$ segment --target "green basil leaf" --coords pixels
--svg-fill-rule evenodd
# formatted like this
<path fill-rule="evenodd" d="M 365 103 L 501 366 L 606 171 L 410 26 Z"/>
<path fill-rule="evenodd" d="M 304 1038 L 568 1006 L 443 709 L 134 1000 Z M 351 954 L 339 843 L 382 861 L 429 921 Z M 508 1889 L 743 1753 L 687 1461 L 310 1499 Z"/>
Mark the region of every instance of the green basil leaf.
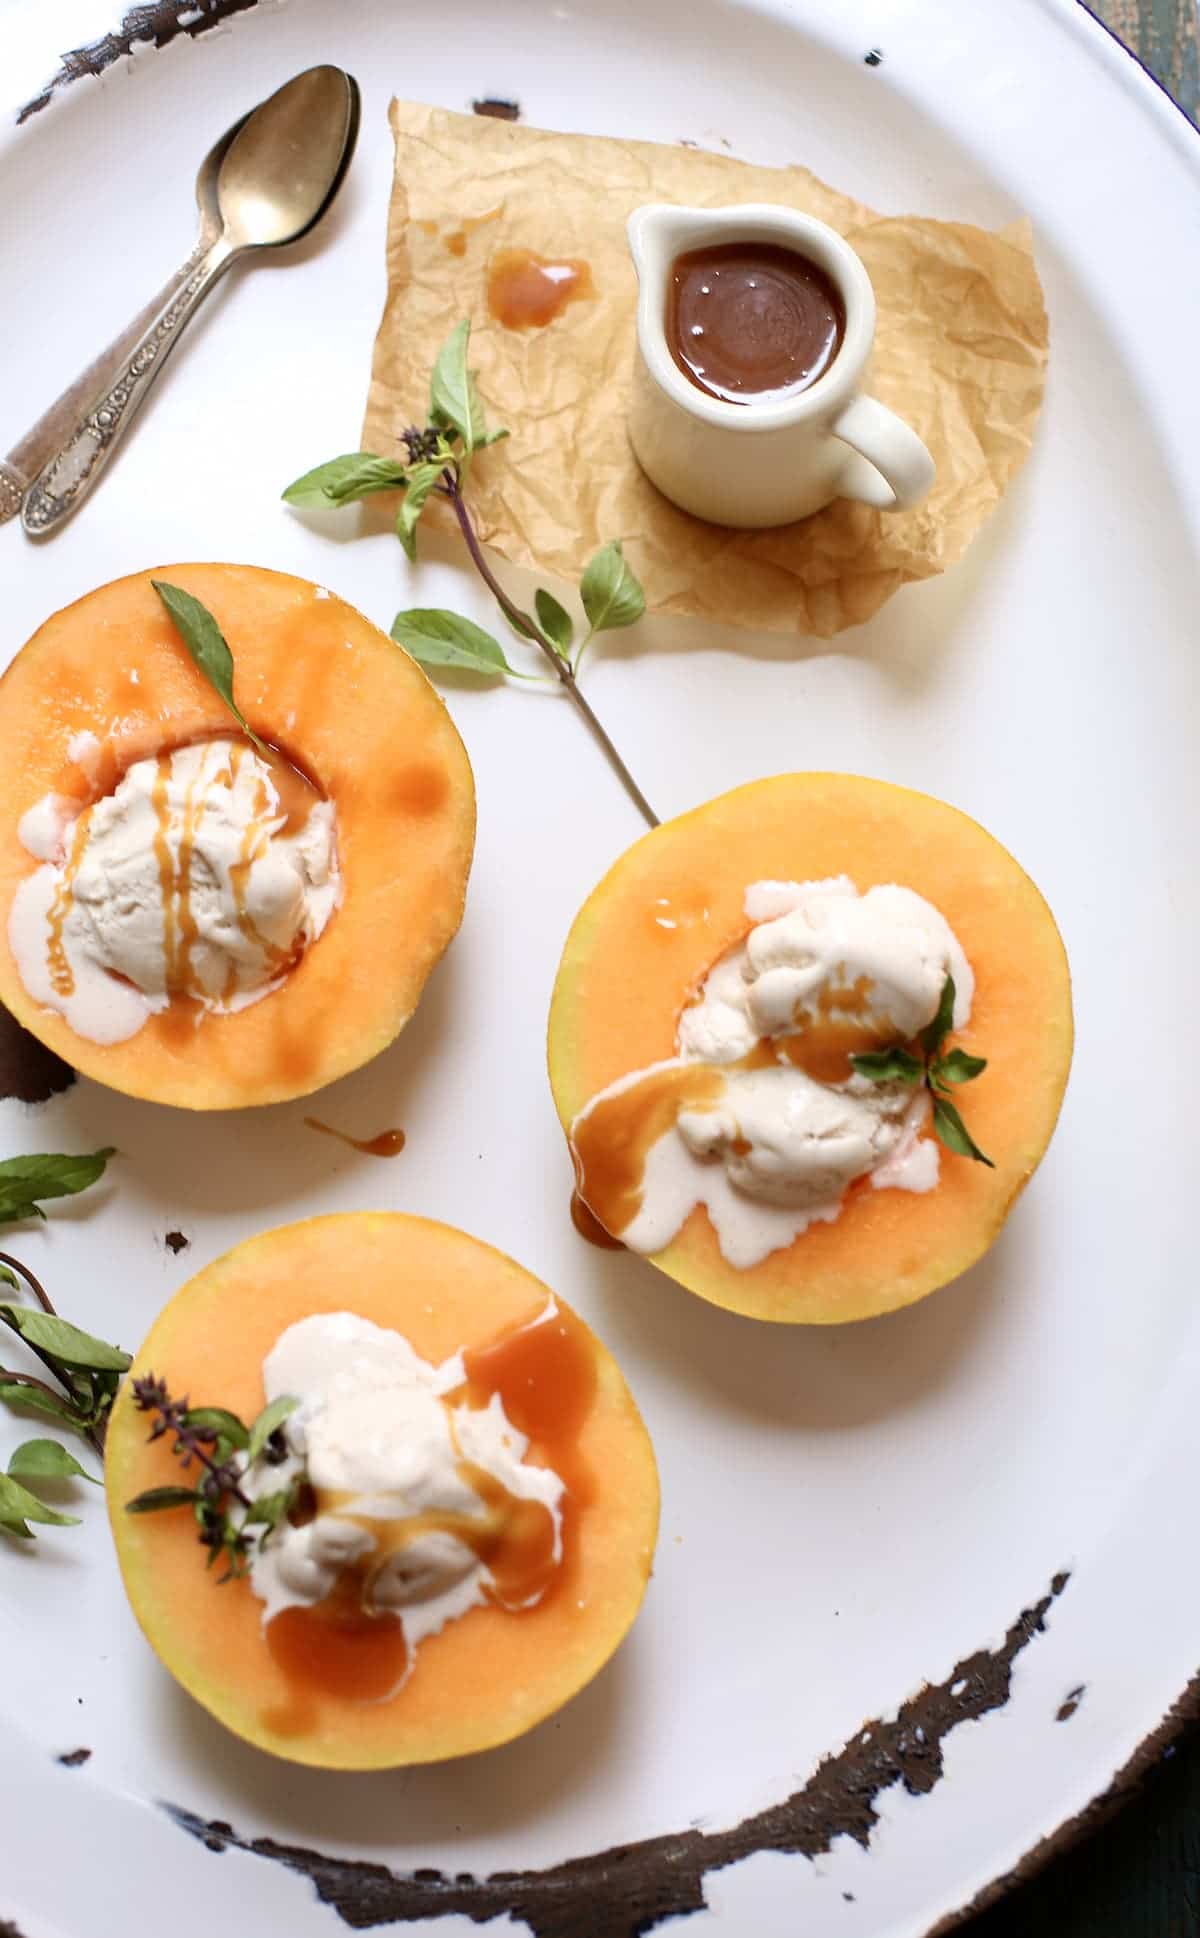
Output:
<path fill-rule="evenodd" d="M 187 1424 L 204 1432 L 210 1432 L 228 1442 L 231 1447 L 242 1451 L 248 1446 L 249 1434 L 243 1422 L 235 1415 L 224 1409 L 216 1407 L 189 1408 L 186 1417 Z"/>
<path fill-rule="evenodd" d="M 166 1485 L 147 1490 L 125 1503 L 125 1512 L 140 1514 L 166 1510 L 197 1503 L 201 1498 L 196 1489 L 175 1485 Z"/>
<path fill-rule="evenodd" d="M 378 492 L 397 489 L 404 484 L 407 474 L 404 464 L 363 451 L 339 456 L 316 467 L 295 480 L 282 493 L 283 500 L 294 506 L 339 507 Z"/>
<path fill-rule="evenodd" d="M 933 1101 L 933 1125 L 936 1135 L 948 1149 L 956 1154 L 967 1156 L 991 1168 L 995 1168 L 993 1161 L 984 1154 L 971 1137 L 955 1105 L 945 1098 L 935 1094 Z"/>
<path fill-rule="evenodd" d="M 37 1497 L 7 1475 L 0 1475 L 0 1524 L 10 1532 L 28 1536 L 31 1531 L 25 1525 L 26 1521 L 55 1526 L 80 1525 L 79 1517 L 62 1513 L 40 1501 Z"/>
<path fill-rule="evenodd" d="M 439 352 L 431 378 L 430 407 L 431 420 L 436 426 L 453 428 L 459 435 L 463 444 L 462 460 L 469 462 L 472 452 L 488 440 L 485 414 L 472 373 L 467 364 L 470 329 L 469 320 L 463 319 L 451 333 Z"/>
<path fill-rule="evenodd" d="M 89 1154 L 30 1154 L 0 1162 L 0 1224 L 41 1213 L 35 1200 L 73 1195 L 86 1189 L 103 1175 L 108 1161 L 116 1152 L 112 1146 Z"/>
<path fill-rule="evenodd" d="M 540 627 L 560 657 L 567 660 L 574 635 L 574 624 L 568 612 L 545 588 L 539 588 L 535 595 L 535 610 Z"/>
<path fill-rule="evenodd" d="M 956 993 L 952 975 L 947 973 L 942 989 L 936 1014 L 932 1021 L 920 1034 L 920 1044 L 928 1056 L 936 1055 L 944 1039 L 952 1028 Z"/>
<path fill-rule="evenodd" d="M 61 1399 L 41 1389 L 15 1380 L 1 1380 L 0 1385 L 0 1402 L 18 1409 L 24 1408 L 45 1414 L 78 1431 L 83 1431 L 86 1424 L 65 1398 Z"/>
<path fill-rule="evenodd" d="M 923 1077 L 923 1066 L 920 1060 L 902 1048 L 851 1054 L 850 1061 L 855 1072 L 877 1083 L 898 1082 L 914 1085 Z"/>
<path fill-rule="evenodd" d="M 621 541 L 616 539 L 602 548 L 587 565 L 580 586 L 580 593 L 586 616 L 593 631 L 598 632 L 630 626 L 641 618 L 645 610 L 645 599 L 641 586 L 624 558 Z"/>
<path fill-rule="evenodd" d="M 231 651 L 214 617 L 195 596 L 166 582 L 151 580 L 152 584 L 173 621 L 193 661 L 260 753 L 267 756 L 269 749 L 250 727 L 236 702 L 233 689 L 234 665 Z"/>
<path fill-rule="evenodd" d="M 423 665 L 458 669 L 496 678 L 512 671 L 497 641 L 477 625 L 451 612 L 434 609 L 412 609 L 397 614 L 391 629 L 391 636 Z"/>
<path fill-rule="evenodd" d="M 441 462 L 431 461 L 415 466 L 409 475 L 408 486 L 396 520 L 396 533 L 410 561 L 416 558 L 415 529 L 430 494 L 436 485 L 445 468 Z"/>
<path fill-rule="evenodd" d="M 22 1479 L 33 1478 L 63 1479 L 78 1477 L 100 1485 L 98 1478 L 88 1473 L 68 1451 L 55 1441 L 40 1438 L 25 1442 L 15 1450 L 8 1463 L 8 1474 Z"/>
<path fill-rule="evenodd" d="M 242 1526 L 261 1525 L 265 1528 L 264 1540 L 286 1517 L 291 1507 L 294 1496 L 294 1489 L 289 1487 L 257 1498 L 244 1516 Z"/>
<path fill-rule="evenodd" d="M 976 1057 L 956 1048 L 934 1063 L 931 1070 L 931 1075 L 934 1081 L 955 1084 L 973 1081 L 987 1068 L 987 1059 Z"/>
<path fill-rule="evenodd" d="M 0 1302 L 0 1317 L 31 1346 L 70 1367 L 118 1372 L 125 1372 L 131 1363 L 131 1356 L 120 1349 L 93 1337 L 66 1321 L 37 1309 Z"/>
<path fill-rule="evenodd" d="M 23 1222 L 32 1218 L 44 1220 L 46 1215 L 39 1205 L 29 1200 L 21 1190 L 0 1188 L 0 1224 Z"/>
<path fill-rule="evenodd" d="M 296 1410 L 300 1403 L 298 1397 L 283 1395 L 267 1405 L 260 1413 L 252 1424 L 246 1449 L 247 1466 L 260 1457 L 271 1435 Z"/>
<path fill-rule="evenodd" d="M 538 636 L 532 624 L 527 624 L 520 618 L 512 613 L 500 609 L 506 625 L 512 634 L 516 637 L 537 645 Z"/>

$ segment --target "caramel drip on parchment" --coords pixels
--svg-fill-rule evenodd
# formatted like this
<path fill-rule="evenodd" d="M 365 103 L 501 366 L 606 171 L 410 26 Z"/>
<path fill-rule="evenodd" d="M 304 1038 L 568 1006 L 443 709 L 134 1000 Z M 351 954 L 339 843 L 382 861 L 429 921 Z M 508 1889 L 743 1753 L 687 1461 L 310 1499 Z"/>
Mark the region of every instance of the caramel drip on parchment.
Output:
<path fill-rule="evenodd" d="M 590 264 L 579 258 L 548 259 L 524 248 L 499 250 L 489 264 L 487 291 L 489 316 L 506 328 L 514 331 L 540 328 L 555 320 L 572 301 L 594 297 L 596 292 Z"/>
<path fill-rule="evenodd" d="M 446 236 L 445 247 L 450 254 L 459 258 L 465 256 L 469 238 L 479 229 L 497 218 L 502 213 L 500 204 L 478 215 L 463 218 L 460 227 Z M 436 233 L 436 224 L 432 224 L 426 229 L 426 233 Z"/>

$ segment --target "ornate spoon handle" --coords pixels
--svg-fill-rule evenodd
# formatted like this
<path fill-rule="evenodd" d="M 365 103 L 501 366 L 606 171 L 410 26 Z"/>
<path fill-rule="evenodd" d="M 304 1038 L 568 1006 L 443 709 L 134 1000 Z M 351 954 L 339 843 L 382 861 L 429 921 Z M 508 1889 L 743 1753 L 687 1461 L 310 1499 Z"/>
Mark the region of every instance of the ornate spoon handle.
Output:
<path fill-rule="evenodd" d="M 198 245 L 151 301 L 47 409 L 4 460 L 0 460 L 0 525 L 19 514 L 28 486 L 61 447 L 78 422 L 82 411 L 119 380 L 133 352 L 178 291 L 197 269 L 206 251 L 204 243 Z"/>
<path fill-rule="evenodd" d="M 186 325 L 237 251 L 222 237 L 201 258 L 190 275 L 130 351 L 115 381 L 106 381 L 67 428 L 62 445 L 43 467 L 26 491 L 21 511 L 24 530 L 33 537 L 47 536 L 59 527 L 78 507 L 93 488 Z M 0 470 L 0 499 L 6 495 L 4 473 Z"/>

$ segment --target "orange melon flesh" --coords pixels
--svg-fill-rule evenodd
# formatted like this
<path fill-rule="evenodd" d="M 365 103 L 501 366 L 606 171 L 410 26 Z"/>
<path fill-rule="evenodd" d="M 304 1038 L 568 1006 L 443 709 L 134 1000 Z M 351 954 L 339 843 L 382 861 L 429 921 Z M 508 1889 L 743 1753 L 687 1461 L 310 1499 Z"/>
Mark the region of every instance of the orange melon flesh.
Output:
<path fill-rule="evenodd" d="M 1070 983 L 1063 943 L 1042 895 L 1006 850 L 979 825 L 944 802 L 889 784 L 846 774 L 785 775 L 745 785 L 649 833 L 625 853 L 584 904 L 568 936 L 553 993 L 549 1026 L 549 1074 L 564 1130 L 593 1095 L 623 1075 L 673 1055 L 678 1017 L 718 957 L 745 936 L 744 890 L 759 880 L 805 881 L 847 875 L 860 891 L 891 882 L 913 889 L 942 912 L 965 950 L 977 979 L 970 1024 L 951 1041 L 989 1062 L 984 1074 L 955 1093 L 975 1142 L 994 1160 L 994 1170 L 942 1149 L 939 1185 L 927 1194 L 854 1186 L 834 1223 L 818 1223 L 751 1269 L 737 1270 L 724 1261 L 706 1211 L 698 1206 L 653 1264 L 711 1303 L 767 1321 L 822 1324 L 865 1318 L 917 1300 L 966 1270 L 989 1247 L 1048 1145 L 1064 1092 L 1074 1043 Z"/>
<path fill-rule="evenodd" d="M 188 1510 L 130 1516 L 124 1503 L 146 1488 L 180 1482 L 180 1468 L 164 1441 L 147 1443 L 148 1416 L 135 1408 L 127 1379 L 112 1413 L 105 1463 L 108 1504 L 121 1572 L 137 1620 L 163 1663 L 192 1695 L 238 1735 L 283 1758 L 329 1768 L 366 1769 L 434 1761 L 497 1745 L 525 1731 L 555 1710 L 598 1672 L 634 1621 L 649 1577 L 658 1522 L 658 1481 L 651 1443 L 618 1366 L 598 1339 L 558 1300 L 560 1310 L 589 1350 L 596 1380 L 590 1406 L 574 1441 L 573 1462 L 586 1477 L 587 1496 L 564 1523 L 563 1582 L 538 1605 L 515 1613 L 493 1606 L 475 1608 L 418 1646 L 405 1686 L 387 1701 L 349 1702 L 296 1687 L 276 1663 L 263 1632 L 261 1604 L 244 1578 L 221 1585 L 209 1572 Z M 193 1278 L 164 1309 L 137 1356 L 129 1379 L 153 1372 L 194 1405 L 219 1404 L 250 1420 L 263 1404 L 261 1361 L 284 1329 L 308 1314 L 346 1310 L 402 1332 L 429 1361 L 440 1362 L 460 1348 L 482 1345 L 540 1316 L 550 1295 L 546 1287 L 506 1256 L 454 1228 L 404 1214 L 329 1215 L 267 1233 L 240 1245 Z M 527 1458 L 542 1460 L 536 1441 Z"/>
<path fill-rule="evenodd" d="M 392 1042 L 415 1008 L 426 978 L 460 924 L 474 840 L 474 786 L 466 752 L 440 698 L 415 662 L 353 608 L 302 579 L 252 566 L 196 564 L 157 568 L 105 585 L 48 619 L 0 679 L 0 1001 L 46 1045 L 83 1073 L 130 1095 L 195 1109 L 231 1108 L 301 1096 L 360 1066 Z M 89 800 L 111 790 L 132 761 L 210 733 L 237 735 L 236 723 L 189 656 L 150 582 L 153 576 L 197 595 L 216 617 L 234 654 L 236 698 L 255 732 L 289 756 L 335 804 L 343 904 L 279 990 L 235 1014 L 196 1016 L 176 1003 L 124 1042 L 100 1046 L 75 1033 L 60 1014 L 40 1007 L 26 992 L 7 942 L 8 912 L 18 884 L 38 865 L 18 841 L 17 824 L 26 810 L 51 790 Z M 66 751 L 72 735 L 87 730 L 101 741 L 102 772 L 92 794 Z"/>

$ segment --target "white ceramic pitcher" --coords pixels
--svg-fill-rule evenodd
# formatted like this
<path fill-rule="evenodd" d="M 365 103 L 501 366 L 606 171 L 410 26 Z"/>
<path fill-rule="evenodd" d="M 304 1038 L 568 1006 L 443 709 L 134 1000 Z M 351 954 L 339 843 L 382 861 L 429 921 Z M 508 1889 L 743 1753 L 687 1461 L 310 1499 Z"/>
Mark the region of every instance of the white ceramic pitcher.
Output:
<path fill-rule="evenodd" d="M 684 510 L 712 522 L 735 527 L 768 527 L 802 519 L 841 495 L 886 510 L 910 506 L 926 495 L 934 479 L 934 462 L 920 438 L 900 417 L 862 390 L 874 338 L 876 310 L 873 288 L 861 259 L 833 229 L 807 215 L 774 204 L 747 204 L 716 210 L 650 203 L 633 211 L 626 230 L 639 281 L 635 367 L 629 431 L 635 455 L 652 482 Z M 692 249 L 734 241 L 761 241 L 796 250 L 826 270 L 841 294 L 845 312 L 844 338 L 829 368 L 810 387 L 782 400 L 732 403 L 705 393 L 690 382 L 673 359 L 665 334 L 668 282 L 674 259 Z"/>

